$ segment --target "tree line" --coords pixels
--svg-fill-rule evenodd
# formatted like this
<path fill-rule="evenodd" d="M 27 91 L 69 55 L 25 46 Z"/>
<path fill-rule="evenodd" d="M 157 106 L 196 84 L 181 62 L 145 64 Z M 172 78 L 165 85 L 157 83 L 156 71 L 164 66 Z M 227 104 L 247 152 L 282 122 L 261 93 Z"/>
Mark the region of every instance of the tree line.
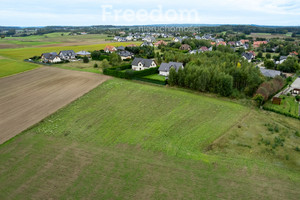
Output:
<path fill-rule="evenodd" d="M 174 54 L 166 52 L 163 59 L 167 62 L 171 60 L 179 62 L 187 63 L 184 69 L 179 69 L 177 73 L 174 69 L 170 69 L 169 79 L 168 81 L 170 85 L 184 87 L 204 92 L 208 92 L 217 93 L 223 96 L 229 96 L 235 93 L 242 93 L 246 95 L 251 96 L 255 93 L 259 85 L 263 82 L 263 78 L 258 68 L 254 67 L 252 64 L 245 61 L 239 56 L 231 52 L 222 52 L 220 50 L 193 55 L 181 54 L 177 52 Z"/>

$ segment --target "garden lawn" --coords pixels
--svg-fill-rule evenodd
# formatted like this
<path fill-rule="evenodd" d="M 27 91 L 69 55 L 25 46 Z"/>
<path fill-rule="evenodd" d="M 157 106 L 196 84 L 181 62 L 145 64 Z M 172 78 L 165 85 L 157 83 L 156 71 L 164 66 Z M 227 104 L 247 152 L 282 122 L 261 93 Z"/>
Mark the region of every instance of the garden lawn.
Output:
<path fill-rule="evenodd" d="M 165 76 L 162 76 L 158 74 L 151 74 L 153 75 L 149 75 L 142 78 L 146 78 L 154 80 L 165 81 L 166 80 Z"/>
<path fill-rule="evenodd" d="M 291 96 L 280 96 L 282 99 L 281 105 L 276 105 L 271 103 L 273 102 L 269 101 L 264 105 L 265 107 L 273 109 L 278 111 L 282 113 L 287 113 L 292 115 L 296 117 L 300 116 L 299 115 L 299 104 L 296 100 L 295 102 L 295 97 Z"/>

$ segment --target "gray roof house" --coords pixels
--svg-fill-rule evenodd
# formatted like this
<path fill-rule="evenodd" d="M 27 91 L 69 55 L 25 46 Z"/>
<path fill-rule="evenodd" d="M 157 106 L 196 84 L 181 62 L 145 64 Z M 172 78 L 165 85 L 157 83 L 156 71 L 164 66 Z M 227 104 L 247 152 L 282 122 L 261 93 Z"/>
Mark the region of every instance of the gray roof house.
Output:
<path fill-rule="evenodd" d="M 124 51 L 125 49 L 125 47 L 123 46 L 118 46 L 120 47 L 116 47 L 117 51 Z"/>
<path fill-rule="evenodd" d="M 89 56 L 92 54 L 86 51 L 80 51 L 76 53 L 76 55 L 83 56 Z"/>
<path fill-rule="evenodd" d="M 134 55 L 134 54 L 128 51 L 124 50 L 125 51 L 118 51 L 117 54 L 120 55 L 121 59 L 123 60 L 127 59 L 131 59 Z"/>
<path fill-rule="evenodd" d="M 43 53 L 41 56 L 42 61 L 46 63 L 51 62 L 49 63 L 61 62 L 61 60 L 57 53 L 56 52 L 52 52 L 50 53 Z"/>
<path fill-rule="evenodd" d="M 135 58 L 132 63 L 132 69 L 136 71 L 144 70 L 145 69 L 153 68 L 157 67 L 157 65 L 155 61 L 150 59 L 136 58 Z"/>
<path fill-rule="evenodd" d="M 140 45 L 141 47 L 145 46 L 149 46 L 153 47 L 154 46 L 153 43 L 149 42 L 145 42 Z"/>
<path fill-rule="evenodd" d="M 76 53 L 72 50 L 67 50 L 65 51 L 60 51 L 59 53 L 59 57 L 64 60 L 68 60 L 75 59 Z"/>
<path fill-rule="evenodd" d="M 288 56 L 280 56 L 279 61 L 276 62 L 276 64 L 282 64 L 283 62 L 287 60 Z"/>
<path fill-rule="evenodd" d="M 246 52 L 248 53 L 244 52 L 242 55 L 242 57 L 243 57 L 247 60 L 249 61 L 247 62 L 251 62 L 251 61 L 254 57 L 254 55 L 250 52 Z"/>
<path fill-rule="evenodd" d="M 159 69 L 159 74 L 163 76 L 168 76 L 169 74 L 169 72 L 172 67 L 177 71 L 181 68 L 185 68 L 183 67 L 183 63 L 174 62 L 170 62 L 168 63 L 162 63 L 159 68 L 158 71 Z"/>
<path fill-rule="evenodd" d="M 281 72 L 276 70 L 267 69 L 262 67 L 260 67 L 260 70 L 261 72 L 265 77 L 274 78 L 277 76 L 280 76 L 281 74 Z"/>

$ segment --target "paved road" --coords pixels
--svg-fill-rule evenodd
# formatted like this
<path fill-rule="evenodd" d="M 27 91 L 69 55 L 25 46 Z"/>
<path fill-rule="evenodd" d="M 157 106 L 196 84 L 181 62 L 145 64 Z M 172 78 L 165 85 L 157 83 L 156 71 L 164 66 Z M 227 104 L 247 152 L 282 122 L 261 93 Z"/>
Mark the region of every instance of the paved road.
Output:
<path fill-rule="evenodd" d="M 102 75 L 85 72 L 81 72 L 61 69 L 52 67 L 41 67 L 43 68 L 36 69 L 12 76 L 3 78 L 0 79 L 0 144 L 1 144 L 40 121 L 49 115 L 83 95 L 108 79 L 109 77 Z"/>

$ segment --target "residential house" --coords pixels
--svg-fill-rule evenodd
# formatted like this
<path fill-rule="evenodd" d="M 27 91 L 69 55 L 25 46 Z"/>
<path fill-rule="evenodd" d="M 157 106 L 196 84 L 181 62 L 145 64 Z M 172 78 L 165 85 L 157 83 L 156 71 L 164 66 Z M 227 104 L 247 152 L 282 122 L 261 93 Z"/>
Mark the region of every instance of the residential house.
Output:
<path fill-rule="evenodd" d="M 232 41 L 230 41 L 229 40 L 228 45 L 232 46 L 236 46 L 236 42 Z"/>
<path fill-rule="evenodd" d="M 177 73 L 179 69 L 182 68 L 182 69 L 184 68 L 183 63 L 174 62 L 170 62 L 168 63 L 162 63 L 159 68 L 158 71 L 159 69 L 159 74 L 163 76 L 169 76 L 170 69 L 173 68 L 176 70 Z"/>
<path fill-rule="evenodd" d="M 151 68 L 153 68 L 157 67 L 157 65 L 155 61 L 150 59 L 136 58 L 135 58 L 132 63 L 132 69 L 136 71 L 139 71 Z"/>
<path fill-rule="evenodd" d="M 287 60 L 288 56 L 280 56 L 279 61 L 276 62 L 276 64 L 281 64 Z"/>
<path fill-rule="evenodd" d="M 250 42 L 249 40 L 242 40 L 244 39 L 240 40 L 241 44 L 243 45 Z"/>
<path fill-rule="evenodd" d="M 245 43 L 247 44 L 245 44 L 241 47 L 245 49 L 245 50 L 249 49 L 249 44 Z"/>
<path fill-rule="evenodd" d="M 290 55 L 291 56 L 298 56 L 298 53 L 296 51 L 290 52 L 289 56 Z"/>
<path fill-rule="evenodd" d="M 116 47 L 116 50 L 119 51 L 124 51 L 125 49 L 125 47 L 124 46 L 123 46 Z"/>
<path fill-rule="evenodd" d="M 206 46 L 202 46 L 199 50 L 202 52 L 205 52 L 210 50 L 206 47 Z"/>
<path fill-rule="evenodd" d="M 141 47 L 145 46 L 149 46 L 153 47 L 153 43 L 149 42 L 144 42 L 142 45 L 141 43 Z"/>
<path fill-rule="evenodd" d="M 197 40 L 201 40 L 203 38 L 200 36 L 196 35 L 195 38 Z"/>
<path fill-rule="evenodd" d="M 132 41 L 134 39 L 132 35 L 130 35 L 126 37 L 127 42 L 128 41 Z"/>
<path fill-rule="evenodd" d="M 224 42 L 224 39 L 223 38 L 219 38 L 214 41 L 217 43 Z"/>
<path fill-rule="evenodd" d="M 255 56 L 252 52 L 244 52 L 242 55 L 242 57 L 246 59 L 247 60 L 249 61 L 247 62 L 251 62 L 253 58 L 254 60 Z"/>
<path fill-rule="evenodd" d="M 134 54 L 128 51 L 124 50 L 122 51 L 118 51 L 118 53 L 116 54 L 120 55 L 120 56 L 122 60 L 131 59 L 134 57 Z"/>
<path fill-rule="evenodd" d="M 137 45 L 133 44 L 129 44 L 131 45 L 127 45 L 126 47 L 137 47 Z"/>
<path fill-rule="evenodd" d="M 190 51 L 191 49 L 191 47 L 187 44 L 182 44 L 184 45 L 180 45 L 182 46 L 178 49 L 182 50 L 186 50 Z"/>
<path fill-rule="evenodd" d="M 174 37 L 173 40 L 174 42 L 178 42 L 182 43 L 182 38 L 178 37 Z"/>
<path fill-rule="evenodd" d="M 92 56 L 90 55 L 92 54 L 86 51 L 80 51 L 75 54 L 78 56 L 84 57 L 84 56 L 88 57 Z"/>
<path fill-rule="evenodd" d="M 114 39 L 116 41 L 117 41 L 122 37 L 118 36 L 115 36 Z"/>
<path fill-rule="evenodd" d="M 148 36 L 150 35 L 147 36 L 141 40 L 145 41 L 144 42 L 152 43 L 156 41 L 156 39 L 152 36 Z"/>
<path fill-rule="evenodd" d="M 276 70 L 267 69 L 263 67 L 260 67 L 260 71 L 265 77 L 274 78 L 277 76 L 280 76 L 281 74 L 281 72 Z"/>
<path fill-rule="evenodd" d="M 226 42 L 222 41 L 219 41 L 217 44 L 217 46 L 222 45 L 226 46 L 227 45 Z"/>
<path fill-rule="evenodd" d="M 264 44 L 268 44 L 268 42 L 266 41 L 254 41 L 253 46 L 255 48 L 257 48 Z"/>
<path fill-rule="evenodd" d="M 161 46 L 159 45 L 163 45 L 166 46 L 167 44 L 165 41 L 161 40 L 157 42 L 153 45 L 156 47 Z"/>
<path fill-rule="evenodd" d="M 113 46 L 109 45 L 105 47 L 104 50 L 106 53 L 112 53 L 118 50 Z"/>
<path fill-rule="evenodd" d="M 212 37 L 212 34 L 206 34 L 202 36 L 202 39 L 207 40 L 214 40 L 216 39 Z"/>
<path fill-rule="evenodd" d="M 191 54 L 197 54 L 198 52 L 198 54 L 203 52 L 199 49 L 200 50 L 192 50 L 188 52 Z"/>
<path fill-rule="evenodd" d="M 65 51 L 60 51 L 58 55 L 59 55 L 59 57 L 63 60 L 71 60 L 75 59 L 76 55 L 76 53 L 72 50 L 67 50 Z"/>
<path fill-rule="evenodd" d="M 116 36 L 114 38 L 115 41 L 120 42 L 125 42 L 128 40 L 124 37 Z"/>
<path fill-rule="evenodd" d="M 52 52 L 50 53 L 43 53 L 41 56 L 42 62 L 47 63 L 54 63 L 61 62 L 61 59 L 56 52 Z"/>
<path fill-rule="evenodd" d="M 236 42 L 235 46 L 238 47 L 242 46 L 244 44 L 240 41 L 236 41 Z"/>

